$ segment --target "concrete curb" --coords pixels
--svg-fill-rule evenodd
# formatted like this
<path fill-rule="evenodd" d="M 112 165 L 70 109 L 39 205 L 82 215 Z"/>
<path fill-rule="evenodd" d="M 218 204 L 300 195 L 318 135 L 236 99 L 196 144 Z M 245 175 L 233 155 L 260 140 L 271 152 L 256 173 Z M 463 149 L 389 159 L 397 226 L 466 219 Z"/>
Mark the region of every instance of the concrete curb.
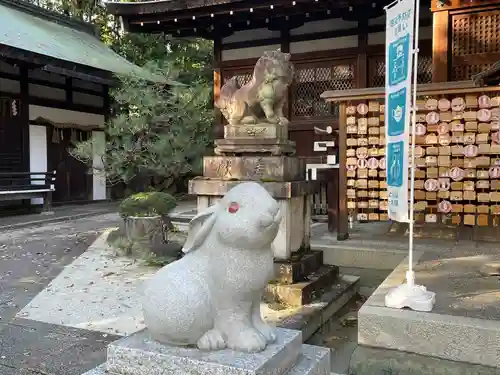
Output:
<path fill-rule="evenodd" d="M 36 220 L 8 225 L 0 226 L 0 232 L 8 231 L 9 230 L 22 229 L 32 227 L 38 227 L 46 225 L 60 222 L 64 222 L 74 220 L 96 216 L 113 213 L 116 210 L 103 210 L 103 211 L 84 213 L 57 217 L 45 216 L 45 218 L 41 220 Z"/>
<path fill-rule="evenodd" d="M 358 345 L 382 349 L 390 349 L 458 362 L 462 362 L 496 368 L 500 368 L 500 358 L 498 354 L 500 346 L 500 322 L 469 317 L 391 308 L 385 307 L 385 296 L 389 290 L 404 283 L 408 264 L 408 257 L 393 271 L 368 299 L 358 312 Z M 418 264 L 423 252 L 416 251 L 413 260 L 414 265 Z"/>

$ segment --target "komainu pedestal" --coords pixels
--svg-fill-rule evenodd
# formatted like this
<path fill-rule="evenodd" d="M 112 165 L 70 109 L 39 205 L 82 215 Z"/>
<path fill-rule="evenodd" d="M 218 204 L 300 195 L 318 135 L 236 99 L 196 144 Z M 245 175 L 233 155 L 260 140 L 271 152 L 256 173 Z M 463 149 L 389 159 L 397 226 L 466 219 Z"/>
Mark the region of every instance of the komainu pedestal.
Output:
<path fill-rule="evenodd" d="M 300 331 L 278 329 L 276 342 L 270 345 L 264 351 L 257 353 L 243 353 L 226 349 L 218 351 L 206 352 L 193 348 L 186 348 L 163 345 L 151 339 L 147 329 L 117 341 L 109 345 L 107 353 L 107 362 L 103 365 L 83 375 L 86 375 L 206 375 L 330 375 L 330 349 L 302 344 L 302 339 Z"/>
<path fill-rule="evenodd" d="M 306 180 L 306 168 L 305 161 L 295 155 L 295 143 L 288 139 L 288 120 L 283 113 L 283 108 L 287 95 L 287 89 L 293 78 L 294 70 L 290 60 L 290 55 L 279 51 L 264 52 L 255 65 L 252 80 L 240 87 L 236 78 L 226 81 L 216 102 L 216 106 L 220 109 L 227 121 L 224 131 L 224 138 L 215 140 L 214 156 L 205 156 L 203 175 L 189 182 L 189 193 L 198 196 L 198 213 L 219 201 L 224 194 L 236 185 L 246 181 L 254 181 L 260 183 L 279 203 L 283 218 L 280 224 L 278 233 L 272 245 L 275 263 L 275 279 L 266 288 L 266 299 L 272 298 L 288 305 L 301 306 L 308 303 L 338 277 L 338 268 L 323 265 L 322 253 L 311 253 L 310 248 L 310 234 L 312 199 L 314 192 L 314 182 Z"/>

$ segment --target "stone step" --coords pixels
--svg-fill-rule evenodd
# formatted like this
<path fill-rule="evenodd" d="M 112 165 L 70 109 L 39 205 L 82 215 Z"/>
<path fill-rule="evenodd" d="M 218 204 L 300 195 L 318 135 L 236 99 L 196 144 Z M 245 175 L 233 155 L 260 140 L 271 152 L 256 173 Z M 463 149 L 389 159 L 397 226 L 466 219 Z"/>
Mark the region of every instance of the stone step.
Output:
<path fill-rule="evenodd" d="M 338 267 L 334 266 L 327 266 L 323 265 L 316 271 L 308 275 L 305 281 L 292 284 L 272 283 L 268 284 L 264 295 L 267 300 L 273 300 L 291 306 L 302 306 L 310 303 L 319 297 L 323 292 L 326 289 L 337 280 L 339 273 Z"/>
<path fill-rule="evenodd" d="M 291 261 L 287 261 L 275 260 L 275 273 L 276 281 L 283 284 L 291 284 L 304 281 L 308 275 L 318 270 L 319 267 L 323 265 L 323 251 L 312 251 L 298 255 L 292 255 Z"/>
<path fill-rule="evenodd" d="M 304 344 L 302 347 L 302 354 L 297 364 L 285 375 L 329 375 L 331 367 L 330 360 L 330 349 L 317 346 L 308 345 Z"/>
<path fill-rule="evenodd" d="M 355 350 L 351 358 L 349 368 L 349 374 L 356 375 L 391 374 L 408 375 L 498 375 L 500 372 L 498 368 L 478 365 L 462 362 L 453 361 L 394 350 L 358 346 Z"/>
<path fill-rule="evenodd" d="M 186 375 L 195 373 L 199 375 L 211 375 L 215 374 L 234 375 L 246 374 L 251 375 L 285 375 L 298 361 L 302 351 L 302 336 L 300 331 L 283 329 L 277 329 L 277 341 L 270 345 L 263 351 L 259 353 L 243 353 L 227 349 L 223 350 L 206 352 L 193 348 L 167 346 L 151 340 L 147 330 L 143 330 L 128 337 L 116 341 L 108 346 L 106 368 L 110 374 L 123 375 L 141 375 L 153 373 L 157 375 Z"/>
<path fill-rule="evenodd" d="M 289 329 L 300 330 L 304 341 L 308 340 L 317 331 L 341 308 L 354 296 L 359 292 L 359 277 L 348 275 L 341 275 L 330 287 L 326 289 L 322 295 L 311 303 L 303 306 L 282 311 L 274 311 L 268 308 L 261 308 L 263 315 L 267 321 L 279 327 Z"/>

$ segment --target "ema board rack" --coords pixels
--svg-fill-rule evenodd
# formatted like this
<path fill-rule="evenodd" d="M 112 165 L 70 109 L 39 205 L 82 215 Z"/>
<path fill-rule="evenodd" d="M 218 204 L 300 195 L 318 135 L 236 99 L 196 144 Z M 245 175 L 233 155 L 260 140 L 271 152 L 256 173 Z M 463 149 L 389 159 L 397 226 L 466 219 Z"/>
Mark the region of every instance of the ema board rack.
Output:
<path fill-rule="evenodd" d="M 415 159 L 415 218 L 417 222 L 490 226 L 500 226 L 500 90 L 498 93 L 457 95 L 437 97 L 420 97 L 417 102 L 417 113 Z M 381 221 L 388 220 L 387 210 L 388 202 L 386 179 L 385 138 L 385 109 L 382 99 L 349 103 L 345 106 L 347 189 L 348 211 L 357 221 Z"/>

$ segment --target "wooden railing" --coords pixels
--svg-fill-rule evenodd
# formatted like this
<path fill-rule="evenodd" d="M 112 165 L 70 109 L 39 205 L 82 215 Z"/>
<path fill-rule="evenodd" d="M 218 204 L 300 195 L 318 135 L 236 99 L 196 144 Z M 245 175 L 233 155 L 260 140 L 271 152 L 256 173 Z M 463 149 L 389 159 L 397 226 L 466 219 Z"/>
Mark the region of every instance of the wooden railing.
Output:
<path fill-rule="evenodd" d="M 500 87 L 477 87 L 470 81 L 427 84 L 418 85 L 417 123 L 421 124 L 416 143 L 415 218 L 417 222 L 478 226 L 500 226 Z M 339 103 L 339 165 L 338 188 L 338 236 L 347 238 L 349 217 L 359 221 L 387 220 L 387 194 L 385 182 L 385 106 L 384 87 L 324 92 L 321 96 L 326 101 Z"/>

